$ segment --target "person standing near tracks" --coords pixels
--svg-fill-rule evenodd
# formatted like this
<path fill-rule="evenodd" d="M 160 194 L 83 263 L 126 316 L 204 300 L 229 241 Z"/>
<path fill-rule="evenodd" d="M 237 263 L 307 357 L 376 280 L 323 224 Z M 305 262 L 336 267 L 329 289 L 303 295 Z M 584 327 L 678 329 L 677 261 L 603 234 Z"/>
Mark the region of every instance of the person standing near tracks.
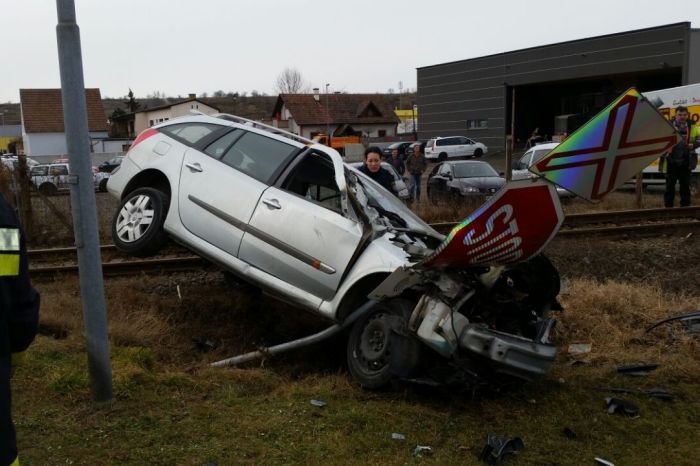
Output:
<path fill-rule="evenodd" d="M 0 193 L 0 466 L 19 466 L 15 431 L 11 415 L 11 395 L 10 380 L 13 372 L 20 360 L 22 353 L 32 342 L 37 332 L 40 297 L 30 284 L 26 249 L 24 239 L 15 212 Z"/>
<path fill-rule="evenodd" d="M 422 150 L 422 143 L 415 143 L 413 146 L 413 150 L 406 161 L 406 168 L 409 174 L 408 187 L 411 201 L 420 201 L 421 185 L 421 179 L 427 165 L 425 157 Z"/>
<path fill-rule="evenodd" d="M 690 206 L 690 182 L 691 172 L 697 167 L 697 155 L 696 150 L 700 145 L 700 133 L 697 126 L 689 118 L 688 109 L 684 106 L 678 106 L 672 123 L 682 140 L 672 148 L 669 153 L 663 155 L 659 164 L 659 170 L 666 173 L 666 181 L 664 197 L 664 206 L 670 208 L 674 206 L 676 183 L 679 183 L 680 207 Z"/>

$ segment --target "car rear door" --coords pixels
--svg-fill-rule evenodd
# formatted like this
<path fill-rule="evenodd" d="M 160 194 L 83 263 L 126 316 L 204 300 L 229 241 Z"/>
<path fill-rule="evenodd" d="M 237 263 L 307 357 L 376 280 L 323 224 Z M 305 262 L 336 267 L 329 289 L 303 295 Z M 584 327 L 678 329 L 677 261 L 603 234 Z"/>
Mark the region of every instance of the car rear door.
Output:
<path fill-rule="evenodd" d="M 244 261 L 320 298 L 328 300 L 333 297 L 350 262 L 362 238 L 363 228 L 350 212 L 344 211 L 343 200 L 345 191 L 344 170 L 341 159 L 334 160 L 327 154 L 319 152 L 309 152 L 273 186 L 266 189 L 259 200 L 242 241 L 239 256 Z"/>
<path fill-rule="evenodd" d="M 184 156 L 180 179 L 179 200 L 180 215 L 183 225 L 193 234 L 233 256 L 237 256 L 243 234 L 261 195 L 268 187 L 269 179 L 298 151 L 297 147 L 256 133 L 235 129 L 210 144 L 201 151 L 196 148 L 188 149 Z"/>

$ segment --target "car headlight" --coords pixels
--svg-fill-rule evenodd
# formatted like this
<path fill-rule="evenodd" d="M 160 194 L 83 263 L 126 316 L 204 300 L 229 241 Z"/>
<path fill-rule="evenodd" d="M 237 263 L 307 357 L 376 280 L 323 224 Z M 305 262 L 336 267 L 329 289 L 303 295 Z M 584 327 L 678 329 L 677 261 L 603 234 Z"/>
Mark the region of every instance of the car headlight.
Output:
<path fill-rule="evenodd" d="M 463 193 L 467 194 L 468 193 L 477 193 L 479 192 L 479 188 L 478 187 L 470 186 L 463 186 L 461 189 Z"/>

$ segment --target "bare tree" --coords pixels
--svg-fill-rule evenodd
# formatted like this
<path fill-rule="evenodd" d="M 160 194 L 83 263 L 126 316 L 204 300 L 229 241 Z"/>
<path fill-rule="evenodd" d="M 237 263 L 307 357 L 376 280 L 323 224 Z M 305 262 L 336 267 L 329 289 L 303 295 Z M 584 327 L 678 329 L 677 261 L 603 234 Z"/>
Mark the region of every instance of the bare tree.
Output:
<path fill-rule="evenodd" d="M 282 94 L 304 93 L 308 92 L 309 87 L 303 78 L 300 71 L 295 68 L 286 67 L 278 76 L 275 82 L 275 92 Z"/>

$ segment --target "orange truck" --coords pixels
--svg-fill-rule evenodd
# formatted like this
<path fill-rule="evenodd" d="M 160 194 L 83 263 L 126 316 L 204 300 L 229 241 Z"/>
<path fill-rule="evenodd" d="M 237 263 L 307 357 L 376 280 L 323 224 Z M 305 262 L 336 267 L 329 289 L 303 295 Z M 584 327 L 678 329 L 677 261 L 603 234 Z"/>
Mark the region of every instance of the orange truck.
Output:
<path fill-rule="evenodd" d="M 349 144 L 361 144 L 362 142 L 360 136 L 353 136 L 331 137 L 329 144 L 329 139 L 328 135 L 322 133 L 313 137 L 313 141 L 317 142 L 335 149 L 343 156 L 345 151 L 345 146 Z"/>

